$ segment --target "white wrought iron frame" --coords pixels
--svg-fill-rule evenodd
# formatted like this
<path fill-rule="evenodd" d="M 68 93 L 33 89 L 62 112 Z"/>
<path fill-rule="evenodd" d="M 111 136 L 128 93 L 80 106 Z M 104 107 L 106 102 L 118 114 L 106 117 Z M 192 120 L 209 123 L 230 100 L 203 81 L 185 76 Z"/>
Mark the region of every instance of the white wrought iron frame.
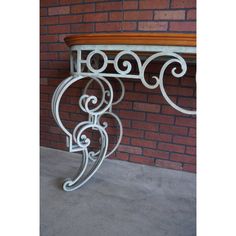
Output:
<path fill-rule="evenodd" d="M 127 78 L 141 81 L 144 86 L 150 89 L 154 89 L 159 86 L 162 94 L 166 101 L 175 109 L 183 113 L 191 115 L 195 115 L 197 111 L 188 110 L 179 106 L 173 102 L 167 94 L 164 85 L 164 74 L 168 66 L 179 64 L 181 71 L 178 73 L 175 65 L 171 71 L 173 77 L 180 78 L 185 75 L 187 68 L 186 60 L 182 56 L 182 54 L 196 54 L 196 47 L 168 46 L 136 45 L 75 45 L 70 47 L 70 64 L 71 76 L 61 82 L 53 94 L 52 103 L 52 114 L 57 124 L 67 136 L 67 145 L 70 152 L 82 152 L 82 160 L 81 165 L 75 178 L 66 180 L 63 185 L 64 191 L 72 191 L 81 187 L 94 175 L 101 165 L 104 159 L 116 151 L 121 141 L 123 133 L 122 123 L 118 116 L 112 111 L 112 107 L 122 101 L 125 93 L 125 88 L 121 78 Z M 88 121 L 79 121 L 72 133 L 65 127 L 60 117 L 59 107 L 61 99 L 64 93 L 72 84 L 86 78 L 90 78 L 79 100 L 79 107 L 88 114 Z M 116 144 L 112 150 L 108 151 L 109 137 L 106 130 L 108 123 L 99 121 L 104 114 L 110 116 L 117 121 L 119 129 L 119 136 Z M 158 74 L 152 77 L 156 82 L 151 84 L 145 79 L 145 71 L 147 67 L 153 60 L 165 60 Z M 100 136 L 100 148 L 97 152 L 89 151 L 89 147 L 91 140 L 83 133 L 89 129 L 99 132 Z M 121 89 L 121 96 L 114 102 L 114 94 L 112 86 L 110 82 L 107 78 L 113 78 L 118 81 Z M 102 93 L 100 101 L 96 96 L 87 94 L 88 89 L 94 81 L 98 84 Z M 133 73 L 133 61 L 137 66 L 136 71 L 138 70 L 137 74 Z M 114 69 L 113 73 L 107 70 L 108 65 L 112 65 Z M 88 161 L 93 161 L 92 168 L 88 168 Z M 144 52 L 147 54 L 139 55 Z M 119 67 L 122 63 L 122 68 Z"/>

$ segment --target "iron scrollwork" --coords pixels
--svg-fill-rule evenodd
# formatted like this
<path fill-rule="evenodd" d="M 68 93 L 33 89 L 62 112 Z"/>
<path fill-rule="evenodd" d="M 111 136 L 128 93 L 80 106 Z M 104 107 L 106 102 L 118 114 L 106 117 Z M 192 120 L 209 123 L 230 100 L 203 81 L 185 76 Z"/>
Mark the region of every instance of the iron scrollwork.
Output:
<path fill-rule="evenodd" d="M 179 64 L 182 71 L 177 72 L 176 66 L 172 68 L 171 73 L 176 78 L 181 78 L 187 72 L 187 64 L 183 57 L 174 52 L 157 52 L 147 58 L 143 63 L 136 52 L 129 50 L 122 50 L 117 53 L 114 58 L 110 59 L 106 52 L 97 49 L 90 51 L 84 59 L 82 59 L 82 50 L 78 48 L 78 57 L 72 61 L 73 65 L 70 77 L 61 82 L 55 91 L 52 100 L 52 112 L 55 120 L 59 127 L 63 130 L 67 137 L 67 143 L 70 152 L 82 152 L 82 161 L 78 173 L 74 179 L 68 179 L 64 182 L 63 189 L 66 191 L 72 191 L 79 188 L 87 182 L 95 173 L 103 162 L 105 158 L 109 156 L 116 151 L 121 141 L 123 133 L 122 123 L 118 116 L 112 111 L 112 107 L 122 101 L 125 93 L 125 88 L 121 78 L 127 78 L 140 80 L 144 86 L 150 89 L 154 89 L 159 86 L 162 94 L 167 102 L 174 108 L 182 113 L 194 115 L 196 111 L 187 110 L 178 106 L 168 96 L 164 86 L 164 75 L 166 70 L 170 65 Z M 79 98 L 79 106 L 83 112 L 88 113 L 88 120 L 77 124 L 72 133 L 64 126 L 61 120 L 59 112 L 59 105 L 63 94 L 71 85 L 78 81 L 83 80 L 89 77 L 90 79 L 84 89 L 83 95 Z M 101 123 L 101 118 L 108 115 L 115 119 L 118 124 L 119 130 L 119 136 L 116 144 L 110 151 L 108 150 L 109 138 L 106 129 L 109 125 L 105 122 Z M 168 58 L 161 67 L 159 75 L 151 77 L 156 81 L 151 84 L 145 79 L 145 70 L 151 62 L 162 57 Z M 85 131 L 89 129 L 98 131 L 100 138 L 100 149 L 97 151 L 90 151 L 89 147 L 92 141 L 86 136 Z M 121 95 L 115 102 L 113 88 L 107 77 L 113 78 L 118 81 L 121 89 Z M 100 101 L 95 95 L 89 95 L 88 90 L 92 83 L 97 83 L 101 91 L 101 97 Z M 113 65 L 115 72 L 107 73 L 106 70 L 109 64 Z M 88 161 L 92 161 L 93 165 L 87 173 Z M 135 62 L 137 74 L 132 73 L 133 66 L 133 62 Z M 101 62 L 99 64 L 98 56 Z M 123 68 L 120 68 L 121 63 Z M 84 70 L 87 66 L 87 71 Z"/>

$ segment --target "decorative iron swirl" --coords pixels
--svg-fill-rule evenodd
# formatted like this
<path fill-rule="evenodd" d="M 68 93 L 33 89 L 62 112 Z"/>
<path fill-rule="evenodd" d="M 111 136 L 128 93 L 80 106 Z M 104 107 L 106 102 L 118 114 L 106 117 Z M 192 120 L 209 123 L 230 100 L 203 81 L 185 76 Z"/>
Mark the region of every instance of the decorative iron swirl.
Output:
<path fill-rule="evenodd" d="M 94 108 L 89 108 L 89 104 L 91 103 L 95 105 L 98 101 L 97 97 L 93 95 L 89 95 L 85 94 L 80 97 L 79 101 L 79 105 L 82 110 L 87 113 L 91 115 L 97 115 L 95 116 L 102 114 L 111 107 L 113 99 L 113 90 L 111 85 L 108 81 L 108 80 L 103 77 L 99 76 L 95 77 L 91 77 L 94 78 L 92 79 L 98 82 L 101 86 L 103 95 L 101 102 Z M 107 85 L 109 93 L 110 93 L 109 100 L 105 105 L 102 109 L 101 107 L 103 105 L 105 97 L 104 98 L 105 92 L 104 86 L 99 82 L 99 80 L 103 82 Z"/>
<path fill-rule="evenodd" d="M 117 73 L 121 75 L 128 75 L 130 72 L 132 68 L 132 65 L 130 61 L 126 60 L 123 61 L 122 64 L 126 69 L 125 70 L 121 70 L 119 67 L 119 60 L 120 60 L 122 56 L 127 55 L 132 56 L 135 60 L 138 66 L 138 69 L 142 68 L 141 67 L 141 61 L 137 54 L 132 51 L 123 51 L 119 52 L 116 56 L 114 60 L 114 67 Z"/>
<path fill-rule="evenodd" d="M 78 133 L 77 136 L 77 141 L 79 145 L 81 145 L 81 141 L 80 141 L 83 135 L 82 133 L 87 129 L 92 128 L 94 128 L 99 131 L 103 141 L 101 144 L 101 147 L 99 155 L 95 161 L 91 169 L 86 173 L 85 171 L 87 168 L 89 157 L 90 157 L 88 151 L 87 146 L 84 146 L 82 152 L 82 162 L 79 169 L 78 173 L 75 178 L 71 179 L 70 178 L 66 179 L 63 185 L 63 189 L 66 191 L 72 191 L 79 188 L 87 182 L 95 173 L 102 163 L 106 156 L 106 154 L 108 146 L 108 136 L 104 128 L 99 125 L 93 124 L 89 122 L 88 123 L 84 125 Z"/>
<path fill-rule="evenodd" d="M 88 90 L 88 89 L 93 82 L 96 82 L 99 86 L 101 90 L 102 94 L 101 92 L 101 96 L 100 103 L 93 109 L 90 110 L 92 111 L 96 111 L 101 108 L 105 101 L 105 89 L 103 84 L 101 80 L 100 80 L 95 77 L 91 77 L 87 84 L 86 85 L 83 91 L 83 96 L 87 94 Z M 84 103 L 82 107 L 81 105 L 82 110 L 83 108 L 85 104 Z M 82 97 L 82 101 L 83 103 L 83 99 Z M 86 112 L 85 109 L 84 111 Z"/>
<path fill-rule="evenodd" d="M 182 71 L 179 73 L 176 72 L 176 69 L 178 68 L 174 67 L 171 71 L 172 75 L 177 78 L 180 78 L 186 73 L 187 69 L 187 65 L 184 59 L 181 56 L 181 60 L 179 59 L 171 59 L 164 64 L 161 69 L 160 74 L 160 89 L 165 100 L 175 109 L 183 113 L 191 115 L 196 115 L 196 111 L 192 110 L 188 110 L 181 107 L 174 103 L 168 96 L 164 86 L 164 74 L 167 67 L 173 63 L 179 63 L 181 66 Z"/>
<path fill-rule="evenodd" d="M 159 52 L 161 53 L 156 53 L 149 57 L 144 63 L 140 71 L 141 71 L 140 78 L 144 86 L 150 89 L 154 89 L 158 87 L 159 85 L 163 96 L 165 99 L 172 107 L 181 112 L 187 114 L 195 115 L 197 111 L 193 111 L 182 108 L 177 105 L 170 99 L 165 90 L 163 81 L 164 79 L 164 74 L 167 67 L 172 64 L 175 63 L 179 64 L 181 68 L 181 69 L 180 73 L 176 72 L 177 68 L 176 67 L 172 68 L 171 73 L 175 78 L 180 78 L 184 76 L 187 70 L 187 65 L 185 60 L 179 55 L 175 53 L 167 52 Z M 154 61 L 152 60 L 165 56 L 171 57 L 169 60 L 164 63 L 160 71 L 159 77 L 157 76 L 152 76 L 153 79 L 155 79 L 155 83 L 151 85 L 145 80 L 145 71 L 150 62 Z"/>
<path fill-rule="evenodd" d="M 106 156 L 107 157 L 114 153 L 115 151 L 118 147 L 121 141 L 123 134 L 123 129 L 122 124 L 118 116 L 112 112 L 110 111 L 108 111 L 98 116 L 97 121 L 105 130 L 108 126 L 108 123 L 106 122 L 101 123 L 100 120 L 102 116 L 107 115 L 111 116 L 117 121 L 119 128 L 118 127 L 119 133 L 118 139 L 116 144 L 112 149 Z M 113 96 L 113 100 L 112 105 L 113 106 L 119 103 L 124 97 L 125 92 L 125 88 L 123 83 L 121 79 L 119 78 L 114 77 L 118 82 L 120 86 L 121 90 L 121 94 L 115 101 Z M 109 90 L 105 90 L 103 85 L 102 84 L 99 84 L 102 90 L 102 98 L 100 102 L 100 105 L 101 107 L 103 102 L 107 104 L 110 102 L 106 100 L 106 98 L 105 94 L 109 96 L 108 97 L 110 96 L 110 92 Z M 90 160 L 95 161 L 99 155 L 100 151 L 99 149 L 97 152 L 91 151 L 88 154 Z M 84 92 L 86 94 L 89 87 L 92 83 L 93 82 L 97 82 L 99 81 L 101 83 L 100 80 L 96 81 L 92 77 L 88 82 L 85 87 Z M 76 141 L 75 134 L 80 126 L 84 125 L 84 122 L 79 123 L 77 126 L 74 130 L 73 137 L 74 141 Z M 100 140 L 100 144 L 102 141 L 104 140 Z"/>
<path fill-rule="evenodd" d="M 113 117 L 117 122 L 119 126 L 119 136 L 115 146 L 114 146 L 110 152 L 106 154 L 106 158 L 107 157 L 114 153 L 118 147 L 122 139 L 123 133 L 123 127 L 120 119 L 115 113 L 111 112 L 107 112 L 103 113 L 101 116 L 100 115 L 98 120 L 100 124 L 100 120 L 103 115 L 108 115 Z M 103 122 L 104 129 L 105 128 L 108 126 L 107 122 Z"/>
<path fill-rule="evenodd" d="M 117 139 L 116 143 L 112 149 L 106 154 L 106 158 L 108 157 L 115 152 L 120 144 L 121 140 L 122 140 L 123 132 L 123 128 L 122 123 L 120 119 L 115 113 L 111 112 L 105 112 L 98 118 L 98 122 L 105 130 L 108 126 L 108 123 L 106 122 L 104 122 L 101 124 L 100 120 L 102 116 L 107 115 L 111 116 L 117 121 L 119 128 L 118 127 L 119 132 L 118 141 Z M 88 153 L 89 157 L 90 160 L 95 161 L 98 157 L 100 153 L 100 150 L 96 151 L 98 152 L 91 151 Z M 104 142 L 103 141 L 101 138 L 100 143 Z"/>

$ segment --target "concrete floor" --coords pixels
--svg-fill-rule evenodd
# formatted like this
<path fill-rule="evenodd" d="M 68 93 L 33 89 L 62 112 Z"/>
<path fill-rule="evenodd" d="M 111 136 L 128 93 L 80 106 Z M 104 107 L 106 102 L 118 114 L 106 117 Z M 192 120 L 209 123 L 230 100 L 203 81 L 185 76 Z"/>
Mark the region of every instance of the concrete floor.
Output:
<path fill-rule="evenodd" d="M 152 167 L 122 161 L 112 160 L 105 160 L 102 166 L 91 180 L 79 190 L 71 192 L 64 192 L 61 187 L 64 178 L 73 176 L 76 172 L 80 162 L 78 155 L 47 148 L 41 148 L 41 201 L 40 205 L 41 223 L 41 232 L 40 236 L 192 236 L 196 235 L 195 182 L 195 174 Z"/>

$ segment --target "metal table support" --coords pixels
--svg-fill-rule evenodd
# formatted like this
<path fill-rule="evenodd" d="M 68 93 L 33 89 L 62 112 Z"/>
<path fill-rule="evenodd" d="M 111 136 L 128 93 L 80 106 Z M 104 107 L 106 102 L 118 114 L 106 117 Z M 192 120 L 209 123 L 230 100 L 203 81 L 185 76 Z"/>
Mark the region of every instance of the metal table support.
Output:
<path fill-rule="evenodd" d="M 127 78 L 140 81 L 144 86 L 150 89 L 154 89 L 160 87 L 161 92 L 168 104 L 180 112 L 187 114 L 195 115 L 196 111 L 187 110 L 180 107 L 172 101 L 165 90 L 163 79 L 166 70 L 168 66 L 179 64 L 181 70 L 179 73 L 174 66 L 171 71 L 173 77 L 178 78 L 184 76 L 187 70 L 187 65 L 186 61 L 181 54 L 186 54 L 190 55 L 196 53 L 196 48 L 189 46 L 173 46 L 151 45 L 129 45 L 117 44 L 115 45 L 72 45 L 70 48 L 70 54 L 71 76 L 62 81 L 55 91 L 52 100 L 52 114 L 58 126 L 63 130 L 67 137 L 67 145 L 70 152 L 82 152 L 82 160 L 81 165 L 75 178 L 66 180 L 63 185 L 64 191 L 72 191 L 81 187 L 94 175 L 101 165 L 105 158 L 109 156 L 116 151 L 121 141 L 123 133 L 122 123 L 118 116 L 112 111 L 112 107 L 122 101 L 125 93 L 125 88 L 121 78 Z M 86 78 L 91 78 L 84 89 L 83 94 L 79 99 L 79 107 L 88 114 L 88 120 L 79 122 L 71 134 L 64 125 L 60 117 L 59 108 L 60 102 L 63 94 L 72 84 Z M 119 129 L 119 135 L 117 143 L 111 151 L 108 151 L 109 136 L 106 131 L 108 124 L 104 122 L 100 122 L 102 116 L 109 115 L 117 121 Z M 145 77 L 145 71 L 148 66 L 153 60 L 163 59 L 164 63 L 157 75 L 152 77 L 156 83 L 149 84 Z M 89 150 L 91 140 L 83 133 L 89 129 L 100 133 L 100 150 L 95 152 Z M 107 78 L 113 78 L 119 82 L 121 93 L 120 97 L 115 102 L 113 97 L 114 93 L 113 88 L 110 82 Z M 101 89 L 102 95 L 100 101 L 96 96 L 86 94 L 92 83 L 97 83 Z M 133 60 L 137 66 L 136 71 L 138 70 L 137 74 L 132 73 Z M 111 64 L 115 70 L 110 73 L 106 70 Z M 92 167 L 87 171 L 89 161 L 93 162 Z M 122 63 L 122 68 L 120 68 L 120 63 Z"/>

